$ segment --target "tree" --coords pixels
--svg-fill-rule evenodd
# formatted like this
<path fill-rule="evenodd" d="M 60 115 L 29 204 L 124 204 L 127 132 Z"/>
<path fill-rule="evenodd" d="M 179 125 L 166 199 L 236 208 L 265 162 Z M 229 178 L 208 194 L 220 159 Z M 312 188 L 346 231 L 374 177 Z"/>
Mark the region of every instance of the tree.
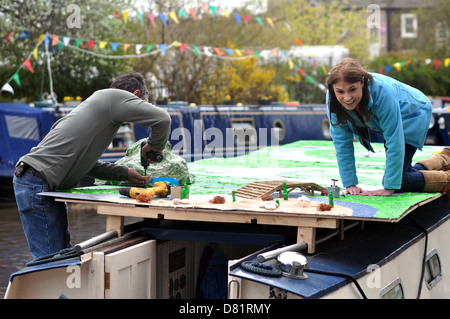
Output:
<path fill-rule="evenodd" d="M 275 74 L 275 70 L 266 66 L 263 68 L 258 66 L 256 57 L 237 61 L 224 62 L 216 71 L 212 72 L 203 85 L 199 93 L 202 104 L 223 104 L 223 101 L 228 97 L 237 103 L 248 104 L 258 104 L 258 100 L 263 98 L 280 101 L 288 101 L 288 96 L 283 87 L 274 83 Z"/>
<path fill-rule="evenodd" d="M 43 34 L 48 34 L 48 42 L 44 41 L 38 48 L 38 61 L 31 54 L 30 59 L 34 71 L 34 75 L 24 68 L 18 74 L 21 84 L 20 88 L 15 81 L 11 81 L 11 85 L 15 88 L 15 98 L 25 98 L 29 101 L 40 99 L 43 92 L 49 92 L 49 80 L 47 58 L 45 47 L 48 43 L 48 50 L 54 89 L 59 101 L 62 101 L 64 96 L 80 96 L 84 99 L 98 89 L 108 87 L 113 77 L 125 69 L 121 61 L 102 59 L 62 46 L 62 41 L 57 45 L 52 45 L 53 35 L 64 35 L 70 37 L 72 46 L 75 46 L 75 39 L 91 39 L 106 38 L 122 40 L 127 36 L 127 32 L 122 29 L 121 23 L 108 19 L 113 23 L 106 23 L 104 18 L 114 10 L 120 10 L 128 3 L 124 1 L 94 0 L 85 0 L 79 5 L 71 4 L 61 0 L 5 0 L 0 3 L 0 34 L 6 34 L 10 31 L 10 44 L 2 43 L 0 59 L 0 78 L 6 82 L 21 65 L 37 45 L 39 37 Z M 87 49 L 88 43 L 84 41 L 79 44 Z M 28 32 L 25 39 L 20 39 L 24 31 Z"/>

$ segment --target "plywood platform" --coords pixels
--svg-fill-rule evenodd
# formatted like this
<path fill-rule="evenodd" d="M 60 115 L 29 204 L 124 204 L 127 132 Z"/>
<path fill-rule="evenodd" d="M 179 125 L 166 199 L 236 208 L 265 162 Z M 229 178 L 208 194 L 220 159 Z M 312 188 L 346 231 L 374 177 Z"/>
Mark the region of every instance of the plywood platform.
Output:
<path fill-rule="evenodd" d="M 240 188 L 235 191 L 235 195 L 245 198 L 254 199 L 260 198 L 263 196 L 269 195 L 275 192 L 279 191 L 282 198 L 283 184 L 285 182 L 288 193 L 297 188 L 301 189 L 310 195 L 314 195 L 314 191 L 320 191 L 325 190 L 325 188 L 314 183 L 310 183 L 287 181 L 257 181 L 244 186 Z"/>

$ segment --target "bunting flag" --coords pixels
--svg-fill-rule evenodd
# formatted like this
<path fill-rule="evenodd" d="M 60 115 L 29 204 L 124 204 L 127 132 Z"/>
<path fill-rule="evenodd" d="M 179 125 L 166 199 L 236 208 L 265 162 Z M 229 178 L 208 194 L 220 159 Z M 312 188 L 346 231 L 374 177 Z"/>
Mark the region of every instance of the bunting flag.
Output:
<path fill-rule="evenodd" d="M 0 91 L 4 91 L 9 92 L 14 95 L 14 90 L 10 84 L 9 83 L 5 83 L 2 87 Z"/>
<path fill-rule="evenodd" d="M 12 32 L 11 30 L 10 32 L 7 32 L 6 35 L 5 39 L 6 37 L 6 44 L 8 45 L 10 42 L 10 36 Z"/>
<path fill-rule="evenodd" d="M 27 58 L 23 63 L 24 66 L 28 68 L 28 70 L 32 73 L 34 73 L 34 71 L 30 62 L 29 58 Z"/>

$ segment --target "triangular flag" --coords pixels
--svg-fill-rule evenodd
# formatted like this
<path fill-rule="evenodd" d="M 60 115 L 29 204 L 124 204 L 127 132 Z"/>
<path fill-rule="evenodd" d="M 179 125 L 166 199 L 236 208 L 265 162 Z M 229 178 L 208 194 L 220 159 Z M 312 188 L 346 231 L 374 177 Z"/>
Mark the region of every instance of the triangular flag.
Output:
<path fill-rule="evenodd" d="M 77 39 L 76 42 L 76 47 L 79 48 L 81 43 L 82 43 L 82 39 Z"/>
<path fill-rule="evenodd" d="M 198 46 L 196 45 L 193 46 L 195 54 L 198 56 L 200 55 L 199 51 L 198 50 Z"/>
<path fill-rule="evenodd" d="M 207 14 L 208 12 L 209 14 L 209 10 L 207 4 L 204 2 L 202 2 L 201 5 Z"/>
<path fill-rule="evenodd" d="M 436 59 L 435 62 L 435 68 L 436 70 L 440 68 L 439 67 L 441 60 L 440 59 Z"/>
<path fill-rule="evenodd" d="M 33 51 L 33 55 L 36 61 L 38 60 L 38 47 L 36 47 Z"/>
<path fill-rule="evenodd" d="M 12 77 L 12 79 L 16 82 L 19 87 L 21 87 L 21 82 L 19 76 L 19 75 L 16 71 Z"/>
<path fill-rule="evenodd" d="M 179 12 L 180 15 L 184 17 L 183 18 L 187 19 L 187 17 L 186 12 L 182 9 L 180 9 Z"/>
<path fill-rule="evenodd" d="M 131 46 L 129 45 L 131 44 L 125 43 L 123 46 L 124 53 L 126 53 L 127 49 Z"/>
<path fill-rule="evenodd" d="M 140 21 L 142 26 L 146 25 L 144 24 L 143 15 L 141 13 L 137 13 L 137 15 Z"/>
<path fill-rule="evenodd" d="M 118 43 L 114 42 L 112 43 L 111 44 L 113 52 L 114 51 L 116 51 L 119 45 Z"/>
<path fill-rule="evenodd" d="M 215 17 L 216 7 L 217 6 L 210 5 L 210 8 L 212 17 Z"/>
<path fill-rule="evenodd" d="M 243 56 L 243 55 L 239 49 L 235 49 L 235 53 L 238 54 L 236 55 L 240 57 Z"/>
<path fill-rule="evenodd" d="M 25 37 L 26 39 L 29 33 L 28 31 L 22 31 L 22 33 L 20 37 L 18 38 L 21 40 L 25 39 Z"/>
<path fill-rule="evenodd" d="M 224 55 L 224 51 L 223 53 L 219 48 L 214 48 L 214 52 L 215 51 L 217 55 L 221 56 Z"/>
<path fill-rule="evenodd" d="M 445 68 L 446 66 L 447 68 L 450 64 L 450 58 L 446 58 L 444 61 Z"/>
<path fill-rule="evenodd" d="M 136 50 L 136 54 L 138 54 L 138 55 L 142 53 L 140 51 L 143 45 L 141 44 L 136 44 L 135 48 Z"/>
<path fill-rule="evenodd" d="M 248 25 L 248 21 L 250 17 L 248 16 L 244 16 L 244 22 L 247 27 Z"/>
<path fill-rule="evenodd" d="M 256 17 L 256 21 L 263 27 L 264 27 L 264 24 L 261 18 L 260 17 Z"/>
<path fill-rule="evenodd" d="M 8 45 L 10 41 L 10 36 L 12 32 L 11 31 L 6 33 L 6 38 L 5 36 L 6 40 L 6 44 Z"/>
<path fill-rule="evenodd" d="M 146 51 L 147 52 L 151 51 L 151 49 L 152 49 L 154 45 L 148 45 Z"/>
<path fill-rule="evenodd" d="M 148 16 L 154 28 L 155 26 L 156 28 L 156 25 L 154 20 L 154 16 L 152 14 L 148 14 Z"/>
<path fill-rule="evenodd" d="M 298 45 L 303 45 L 303 42 L 297 37 L 296 36 L 296 41 Z"/>
<path fill-rule="evenodd" d="M 241 25 L 240 15 L 238 13 L 234 13 L 234 16 L 239 26 L 240 25 Z"/>
<path fill-rule="evenodd" d="M 41 34 L 38 39 L 38 45 L 40 45 L 40 44 L 43 40 L 45 38 L 45 34 Z"/>
<path fill-rule="evenodd" d="M 173 11 L 169 13 L 169 15 L 171 18 L 171 19 L 175 21 L 175 23 L 179 24 L 179 22 L 175 12 L 173 12 Z"/>
<path fill-rule="evenodd" d="M 165 55 L 166 53 L 167 48 L 166 44 L 160 44 L 159 47 L 161 49 L 162 55 Z"/>
<path fill-rule="evenodd" d="M 120 17 L 117 11 L 114 12 L 114 17 L 120 19 Z"/>
<path fill-rule="evenodd" d="M 160 14 L 160 18 L 162 21 L 164 25 L 164 26 L 168 26 L 167 25 L 166 19 L 164 14 Z"/>
<path fill-rule="evenodd" d="M 53 35 L 52 41 L 51 45 L 52 43 L 52 46 L 54 46 L 58 44 L 59 40 L 59 35 Z"/>
<path fill-rule="evenodd" d="M 180 51 L 183 52 L 185 51 L 187 46 L 186 43 L 182 43 L 181 48 L 180 46 Z"/>
<path fill-rule="evenodd" d="M 228 48 L 224 50 L 230 55 L 233 55 L 234 53 L 234 51 Z"/>
<path fill-rule="evenodd" d="M 1 89 L 1 91 L 4 91 L 9 92 L 14 95 L 14 91 L 12 87 L 9 83 L 5 83 Z"/>
<path fill-rule="evenodd" d="M 70 42 L 71 38 L 66 36 L 66 37 L 63 38 L 63 42 L 66 47 L 69 43 Z"/>
<path fill-rule="evenodd" d="M 128 11 L 124 11 L 123 14 L 125 23 L 127 23 L 128 18 L 129 14 L 129 12 Z"/>
<path fill-rule="evenodd" d="M 229 18 L 229 12 L 227 10 L 223 9 L 222 11 L 227 18 Z"/>
<path fill-rule="evenodd" d="M 299 71 L 301 75 L 305 75 L 305 71 L 303 69 L 299 68 L 298 71 Z"/>
<path fill-rule="evenodd" d="M 288 61 L 289 67 L 292 71 L 294 64 L 292 61 Z"/>
<path fill-rule="evenodd" d="M 192 16 L 194 20 L 197 20 L 197 18 L 193 8 L 191 8 L 190 7 L 189 12 Z"/>
<path fill-rule="evenodd" d="M 23 62 L 23 65 L 27 67 L 28 68 L 30 72 L 34 73 L 34 71 L 30 62 L 28 58 Z"/>
<path fill-rule="evenodd" d="M 105 41 L 101 41 L 99 44 L 99 48 L 102 49 L 106 46 L 107 42 Z"/>
<path fill-rule="evenodd" d="M 203 51 L 205 55 L 210 56 L 212 56 L 211 52 L 209 51 L 208 47 L 203 47 Z"/>
<path fill-rule="evenodd" d="M 269 23 L 272 28 L 274 28 L 274 25 L 272 19 L 268 17 L 267 19 L 266 17 L 267 22 Z"/>
<path fill-rule="evenodd" d="M 401 64 L 397 62 L 398 63 L 394 63 L 394 67 L 400 72 L 401 72 Z"/>
<path fill-rule="evenodd" d="M 90 51 L 95 43 L 95 40 L 91 40 L 88 42 L 88 47 Z"/>

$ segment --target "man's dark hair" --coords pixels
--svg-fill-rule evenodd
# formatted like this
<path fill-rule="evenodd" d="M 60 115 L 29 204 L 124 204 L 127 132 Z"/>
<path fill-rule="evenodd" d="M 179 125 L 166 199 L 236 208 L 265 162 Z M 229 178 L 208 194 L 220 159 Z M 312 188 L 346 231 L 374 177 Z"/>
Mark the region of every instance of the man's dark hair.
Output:
<path fill-rule="evenodd" d="M 142 74 L 138 72 L 134 72 L 122 75 L 116 78 L 112 83 L 110 87 L 112 88 L 125 90 L 132 93 L 138 89 L 141 93 L 139 97 L 144 100 L 148 101 L 148 97 L 149 95 L 148 91 L 146 87 L 145 80 Z"/>

